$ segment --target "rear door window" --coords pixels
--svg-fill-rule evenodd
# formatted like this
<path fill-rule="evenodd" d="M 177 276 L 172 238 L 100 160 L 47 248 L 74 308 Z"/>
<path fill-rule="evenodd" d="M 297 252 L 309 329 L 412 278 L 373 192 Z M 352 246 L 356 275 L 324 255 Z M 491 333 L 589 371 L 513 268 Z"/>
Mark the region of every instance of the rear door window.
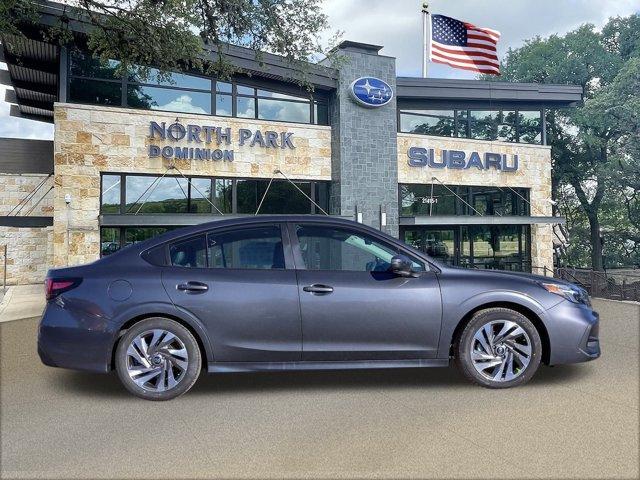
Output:
<path fill-rule="evenodd" d="M 284 269 L 285 265 L 283 245 L 280 227 L 275 225 L 246 228 L 217 233 L 210 233 L 207 237 L 209 264 L 210 268 L 243 269 Z"/>

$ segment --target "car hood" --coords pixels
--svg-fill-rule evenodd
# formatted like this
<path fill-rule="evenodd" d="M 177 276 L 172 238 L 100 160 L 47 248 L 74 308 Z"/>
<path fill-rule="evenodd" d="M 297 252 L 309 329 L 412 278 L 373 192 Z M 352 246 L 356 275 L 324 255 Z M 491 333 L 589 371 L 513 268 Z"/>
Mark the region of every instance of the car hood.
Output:
<path fill-rule="evenodd" d="M 525 281 L 529 281 L 533 283 L 551 283 L 569 286 L 574 286 L 572 283 L 552 277 L 527 273 L 521 272 L 516 272 L 497 270 L 481 269 L 469 269 L 461 267 L 447 267 L 446 270 L 463 271 L 467 272 L 471 275 L 480 277 L 484 279 L 493 278 L 503 278 L 507 277 L 516 278 Z"/>

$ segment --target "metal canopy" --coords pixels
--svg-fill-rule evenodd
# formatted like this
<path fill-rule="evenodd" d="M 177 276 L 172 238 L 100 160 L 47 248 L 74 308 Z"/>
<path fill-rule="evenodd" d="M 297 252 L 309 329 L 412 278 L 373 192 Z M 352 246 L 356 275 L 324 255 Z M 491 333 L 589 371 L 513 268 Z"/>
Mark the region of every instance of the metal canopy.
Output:
<path fill-rule="evenodd" d="M 400 217 L 399 225 L 431 225 L 435 226 L 448 225 L 520 225 L 543 224 L 565 224 L 567 220 L 563 217 L 525 216 L 467 216 L 446 215 L 442 216 L 430 216 Z"/>

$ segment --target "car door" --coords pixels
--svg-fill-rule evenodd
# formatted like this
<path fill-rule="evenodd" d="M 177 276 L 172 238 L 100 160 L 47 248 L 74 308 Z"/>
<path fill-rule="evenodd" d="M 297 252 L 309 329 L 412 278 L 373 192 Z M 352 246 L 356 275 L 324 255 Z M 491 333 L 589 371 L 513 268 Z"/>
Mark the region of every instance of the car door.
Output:
<path fill-rule="evenodd" d="M 296 276 L 285 226 L 271 223 L 216 230 L 187 239 L 174 242 L 168 246 L 168 255 L 171 265 L 164 268 L 162 275 L 163 285 L 175 305 L 197 317 L 207 328 L 216 361 L 253 361 L 257 362 L 296 361 L 301 359 L 301 331 Z"/>
<path fill-rule="evenodd" d="M 439 284 L 435 273 L 421 260 L 411 257 L 415 270 L 421 272 L 414 278 L 403 278 L 388 272 L 390 259 L 401 250 L 396 245 L 365 231 L 346 226 L 318 222 L 289 224 L 290 234 L 296 262 L 303 334 L 303 360 L 374 360 L 432 358 L 436 356 L 440 332 L 442 311 Z"/>

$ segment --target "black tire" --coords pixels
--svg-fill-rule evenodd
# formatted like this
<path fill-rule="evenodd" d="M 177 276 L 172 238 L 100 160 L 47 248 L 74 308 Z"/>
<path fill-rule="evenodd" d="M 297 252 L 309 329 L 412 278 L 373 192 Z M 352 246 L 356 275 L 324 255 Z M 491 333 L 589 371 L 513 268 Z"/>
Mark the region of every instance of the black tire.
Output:
<path fill-rule="evenodd" d="M 490 308 L 476 312 L 461 333 L 454 347 L 455 360 L 459 368 L 468 379 L 479 385 L 490 388 L 508 388 L 524 384 L 532 378 L 540 364 L 542 353 L 542 347 L 540 337 L 536 328 L 530 320 L 519 312 L 506 308 Z M 520 370 L 515 378 L 508 380 L 493 380 L 482 374 L 475 367 L 471 357 L 471 350 L 475 335 L 478 330 L 492 322 L 507 321 L 514 322 L 524 330 L 528 336 L 531 344 L 531 353 L 528 365 Z M 497 372 L 500 367 L 496 366 L 495 370 L 487 369 L 488 373 Z"/>
<path fill-rule="evenodd" d="M 146 400 L 163 401 L 175 398 L 187 392 L 195 383 L 201 370 L 202 360 L 200 349 L 196 340 L 190 331 L 176 321 L 160 317 L 154 317 L 140 321 L 127 330 L 120 340 L 116 351 L 115 364 L 118 377 L 128 391 L 137 396 Z M 174 335 L 183 343 L 188 355 L 187 368 L 181 372 L 178 372 L 177 385 L 162 391 L 152 391 L 137 384 L 129 375 L 128 368 L 132 361 L 128 356 L 127 351 L 133 340 L 139 335 L 155 329 L 164 330 Z M 159 379 L 155 379 L 156 384 Z M 171 363 L 167 360 L 167 364 Z"/>

